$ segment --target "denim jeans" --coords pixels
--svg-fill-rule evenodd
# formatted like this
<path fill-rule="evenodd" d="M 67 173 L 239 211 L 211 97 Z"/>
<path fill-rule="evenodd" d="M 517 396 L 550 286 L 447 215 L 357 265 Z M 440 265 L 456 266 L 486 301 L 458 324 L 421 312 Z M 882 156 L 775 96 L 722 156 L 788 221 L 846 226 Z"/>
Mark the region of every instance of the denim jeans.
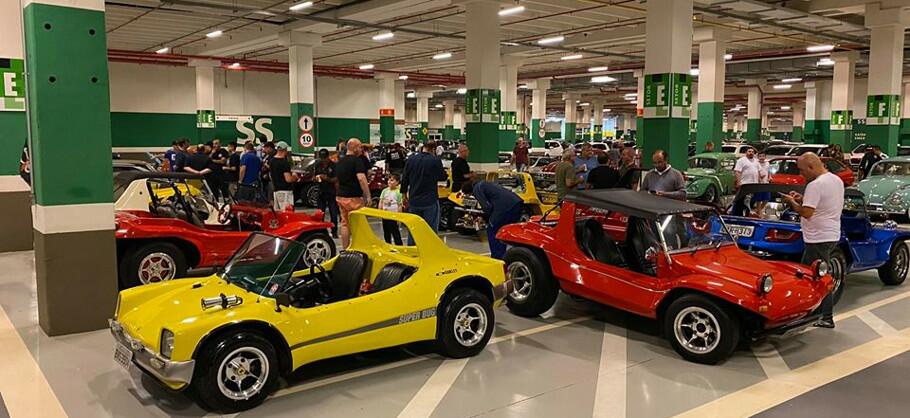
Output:
<path fill-rule="evenodd" d="M 507 245 L 496 238 L 496 235 L 503 226 L 519 222 L 523 204 L 516 205 L 502 216 L 501 219 L 497 219 L 495 223 L 488 224 L 486 229 L 488 238 L 489 247 L 491 252 L 490 256 L 495 259 L 503 259 L 507 249 Z"/>
<path fill-rule="evenodd" d="M 806 243 L 801 262 L 802 264 L 809 265 L 816 260 L 822 260 L 830 264 L 830 259 L 834 249 L 836 248 L 837 242 L 826 242 L 822 243 Z M 822 319 L 833 320 L 834 295 L 832 290 L 825 298 L 822 302 L 819 308 L 822 315 Z"/>
<path fill-rule="evenodd" d="M 432 205 L 423 207 L 411 206 L 407 209 L 408 213 L 417 215 L 424 219 L 434 232 L 438 232 L 438 228 L 440 212 L 440 207 L 438 202 L 436 202 Z M 415 245 L 411 231 L 409 231 L 408 245 L 411 246 Z"/>

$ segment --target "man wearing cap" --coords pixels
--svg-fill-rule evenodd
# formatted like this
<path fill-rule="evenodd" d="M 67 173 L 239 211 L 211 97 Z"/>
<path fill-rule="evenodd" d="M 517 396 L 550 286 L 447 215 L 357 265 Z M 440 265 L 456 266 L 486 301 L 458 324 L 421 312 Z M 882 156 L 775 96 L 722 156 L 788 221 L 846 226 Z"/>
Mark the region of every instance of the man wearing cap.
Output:
<path fill-rule="evenodd" d="M 290 146 L 285 141 L 280 141 L 276 143 L 276 154 L 271 158 L 269 166 L 269 172 L 273 187 L 273 201 L 276 210 L 285 210 L 289 204 L 293 209 L 293 184 L 297 179 L 291 171 L 291 164 L 287 157 Z"/>

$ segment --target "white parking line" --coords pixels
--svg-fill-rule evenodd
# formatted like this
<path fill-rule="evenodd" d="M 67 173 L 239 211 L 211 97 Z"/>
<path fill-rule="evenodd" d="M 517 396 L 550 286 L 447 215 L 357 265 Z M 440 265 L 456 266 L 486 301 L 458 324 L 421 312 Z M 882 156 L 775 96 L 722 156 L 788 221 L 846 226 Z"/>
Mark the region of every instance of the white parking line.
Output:
<path fill-rule="evenodd" d="M 864 311 L 857 314 L 856 316 L 881 336 L 888 336 L 897 334 L 899 331 L 870 311 Z"/>
<path fill-rule="evenodd" d="M 775 347 L 769 341 L 765 341 L 761 343 L 754 345 L 752 349 L 756 359 L 768 378 L 773 378 L 791 371 L 791 370 Z"/>
<path fill-rule="evenodd" d="M 447 360 L 440 365 L 409 402 L 397 417 L 401 418 L 422 418 L 429 417 L 437 407 L 468 363 L 469 358 Z"/>
<path fill-rule="evenodd" d="M 627 371 L 627 328 L 605 323 L 604 327 L 600 361 L 596 387 L 593 414 L 593 418 L 625 418 L 626 412 Z"/>

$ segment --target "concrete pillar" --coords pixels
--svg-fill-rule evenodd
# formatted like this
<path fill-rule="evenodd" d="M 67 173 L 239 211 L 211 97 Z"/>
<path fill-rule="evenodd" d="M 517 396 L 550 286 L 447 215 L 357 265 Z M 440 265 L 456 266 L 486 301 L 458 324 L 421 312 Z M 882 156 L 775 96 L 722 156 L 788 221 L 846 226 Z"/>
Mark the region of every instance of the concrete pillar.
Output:
<path fill-rule="evenodd" d="M 879 2 L 865 5 L 865 24 L 870 30 L 869 74 L 874 75 L 869 79 L 868 90 L 866 126 L 867 143 L 881 146 L 882 150 L 889 155 L 896 155 L 899 137 L 901 111 L 900 106 L 901 85 L 903 64 L 904 32 L 910 21 L 910 12 L 903 8 L 881 9 Z"/>
<path fill-rule="evenodd" d="M 500 71 L 499 86 L 502 103 L 501 120 L 499 126 L 499 151 L 511 151 L 514 147 L 518 134 L 518 85 L 517 81 L 518 69 L 523 60 L 517 57 L 511 56 L 503 56 Z"/>
<path fill-rule="evenodd" d="M 816 139 L 816 143 L 829 144 L 831 140 L 831 133 L 830 124 L 832 89 L 833 84 L 831 80 L 821 80 L 816 82 L 816 114 L 815 127 L 818 132 Z"/>
<path fill-rule="evenodd" d="M 638 144 L 641 144 L 644 138 L 644 129 L 645 131 L 643 114 L 645 84 L 644 71 L 640 69 L 638 70 L 634 70 L 633 74 L 637 82 L 636 111 L 633 118 L 635 130 L 634 138 Z M 631 132 L 631 130 L 627 130 L 626 132 Z"/>
<path fill-rule="evenodd" d="M 910 143 L 910 79 L 903 79 L 903 86 L 902 109 L 902 114 L 899 133 L 900 144 Z"/>
<path fill-rule="evenodd" d="M 197 144 L 205 143 L 214 139 L 216 125 L 215 98 L 215 79 L 214 70 L 221 65 L 220 61 L 203 59 L 190 59 L 188 65 L 195 68 L 196 108 L 196 112 Z"/>
<path fill-rule="evenodd" d="M 804 138 L 805 105 L 804 103 L 796 103 L 791 106 L 793 114 L 793 124 L 791 138 L 792 141 L 802 141 Z"/>
<path fill-rule="evenodd" d="M 832 53 L 831 58 L 835 61 L 833 78 L 830 120 L 831 143 L 840 145 L 844 149 L 849 148 L 852 143 L 853 119 L 853 92 L 855 63 L 859 56 L 858 51 Z"/>
<path fill-rule="evenodd" d="M 279 34 L 279 43 L 288 48 L 289 61 L 290 123 L 291 141 L 293 152 L 313 152 L 317 146 L 330 147 L 335 146 L 335 138 L 323 138 L 318 135 L 315 107 L 315 80 L 313 70 L 313 48 L 321 45 L 321 36 L 313 33 L 287 31 Z"/>
<path fill-rule="evenodd" d="M 725 128 L 725 132 L 724 139 L 734 137 L 734 133 L 736 132 L 736 128 L 737 116 L 733 111 L 729 111 L 726 116 Z M 720 143 L 714 140 L 715 146 Z"/>
<path fill-rule="evenodd" d="M 691 61 L 693 0 L 649 0 L 646 4 L 647 9 L 646 28 L 646 43 L 644 77 L 644 96 L 639 96 L 638 101 L 643 103 L 645 137 L 642 143 L 643 156 L 642 161 L 644 165 L 650 165 L 650 154 L 659 148 L 668 152 L 671 165 L 678 167 L 686 167 L 689 136 L 689 121 L 692 91 Z"/>
<path fill-rule="evenodd" d="M 24 65 L 22 10 L 19 2 L 13 1 L 0 2 L 0 214 L 0 228 L 3 237 L 0 241 L 0 252 L 29 250 L 33 248 L 32 223 L 30 185 L 19 175 L 20 159 L 28 134 L 28 122 L 26 112 L 26 85 Z"/>
<path fill-rule="evenodd" d="M 406 93 L 405 89 L 406 85 L 405 81 L 400 79 L 395 81 L 395 104 L 394 108 L 395 112 L 394 123 L 394 142 L 403 142 L 405 138 L 404 127 L 405 123 L 406 101 Z"/>
<path fill-rule="evenodd" d="M 429 100 L 433 94 L 429 91 L 416 91 L 417 107 L 417 115 L 418 131 L 417 140 L 420 142 L 425 142 L 428 140 L 429 124 Z"/>
<path fill-rule="evenodd" d="M 28 63 L 28 113 L 33 166 L 35 271 L 37 282 L 38 322 L 44 332 L 51 336 L 106 328 L 117 298 L 117 279 L 114 210 L 112 200 L 109 74 L 105 36 L 104 1 L 43 0 L 24 2 L 24 27 L 27 49 L 25 58 Z M 78 166 L 60 162 L 73 162 L 78 160 Z"/>
<path fill-rule="evenodd" d="M 604 103 L 603 99 L 594 99 L 591 104 L 592 110 L 590 124 L 591 122 L 590 129 L 592 134 L 591 138 L 595 141 L 601 141 L 603 138 L 602 132 L 604 115 L 603 109 Z"/>
<path fill-rule="evenodd" d="M 694 41 L 699 44 L 698 102 L 696 107 L 697 117 L 696 149 L 703 149 L 708 141 L 718 144 L 724 140 L 723 121 L 725 75 L 725 61 L 727 33 L 713 28 L 702 28 L 694 33 Z"/>
<path fill-rule="evenodd" d="M 762 106 L 761 111 L 761 128 L 760 133 L 766 133 L 770 127 L 770 114 L 771 110 L 770 106 Z"/>
<path fill-rule="evenodd" d="M 565 117 L 563 127 L 563 139 L 569 143 L 575 143 L 576 140 L 575 136 L 577 124 L 577 107 L 578 105 L 577 101 L 580 96 L 578 94 L 570 93 L 566 93 L 562 96 L 565 103 Z"/>
<path fill-rule="evenodd" d="M 745 139 L 750 142 L 759 141 L 761 137 L 762 101 L 762 93 L 760 85 L 753 85 L 748 88 L 747 117 L 747 123 Z"/>
<path fill-rule="evenodd" d="M 482 171 L 492 171 L 498 169 L 499 129 L 501 118 L 501 99 L 499 87 L 500 73 L 500 40 L 499 3 L 480 0 L 465 0 L 466 40 L 466 81 L 468 90 L 466 96 L 466 139 L 471 151 L 469 159 L 472 164 L 472 169 Z"/>
<path fill-rule="evenodd" d="M 379 88 L 379 123 L 380 143 L 391 143 L 395 142 L 395 121 L 396 115 L 398 75 L 393 73 L 379 73 L 374 76 L 378 80 Z M 418 122 L 420 122 L 421 100 L 418 92 Z M 418 129 L 418 138 L 421 142 L 425 141 L 425 134 L 421 140 L 422 129 Z M 424 115 L 426 115 L 426 109 L 424 109 Z"/>
<path fill-rule="evenodd" d="M 539 79 L 529 83 L 529 87 L 533 89 L 532 110 L 530 132 L 532 147 L 543 147 L 546 134 L 545 127 L 545 122 L 547 114 L 547 90 L 550 85 L 550 79 Z"/>
<path fill-rule="evenodd" d="M 455 128 L 455 109 L 456 101 L 453 99 L 448 99 L 443 102 L 444 106 L 444 119 L 443 138 L 444 140 L 453 141 L 458 139 Z"/>

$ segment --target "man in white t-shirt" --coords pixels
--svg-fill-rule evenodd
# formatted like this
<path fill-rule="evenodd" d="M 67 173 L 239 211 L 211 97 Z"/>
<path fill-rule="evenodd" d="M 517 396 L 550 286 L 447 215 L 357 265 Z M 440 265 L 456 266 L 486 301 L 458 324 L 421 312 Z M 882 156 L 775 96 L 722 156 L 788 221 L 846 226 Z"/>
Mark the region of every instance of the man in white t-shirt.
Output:
<path fill-rule="evenodd" d="M 841 217 L 844 205 L 844 186 L 839 177 L 829 172 L 819 157 L 812 152 L 801 155 L 797 161 L 800 173 L 807 181 L 804 195 L 794 192 L 783 198 L 799 215 L 805 247 L 801 263 L 808 265 L 817 260 L 828 262 L 840 239 L 841 233 Z M 820 327 L 833 328 L 833 290 L 823 301 L 820 308 L 823 317 L 815 325 Z M 834 285 L 843 287 L 843 277 L 834 277 L 841 282 Z"/>
<path fill-rule="evenodd" d="M 759 165 L 755 158 L 755 150 L 750 147 L 746 149 L 744 156 L 738 159 L 734 167 L 735 181 L 735 188 L 738 190 L 742 185 L 747 184 L 759 183 L 760 179 Z M 732 214 L 736 216 L 744 216 L 749 212 L 749 208 L 744 206 L 741 199 L 737 199 L 734 203 L 732 210 Z"/>

